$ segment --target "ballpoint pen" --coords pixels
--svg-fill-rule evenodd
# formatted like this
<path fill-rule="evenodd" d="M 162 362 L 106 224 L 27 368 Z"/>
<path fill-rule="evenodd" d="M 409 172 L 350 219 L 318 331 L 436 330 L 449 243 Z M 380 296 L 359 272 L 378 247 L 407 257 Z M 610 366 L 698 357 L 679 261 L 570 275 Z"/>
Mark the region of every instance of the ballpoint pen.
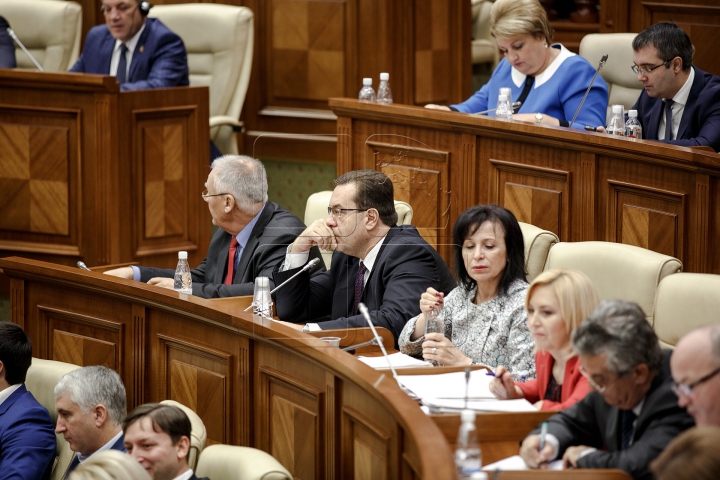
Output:
<path fill-rule="evenodd" d="M 515 374 L 511 374 L 511 379 L 515 382 L 523 382 L 526 380 L 526 376 L 522 375 Z M 494 377 L 496 376 L 494 372 L 490 371 L 488 371 L 485 375 Z"/>
<path fill-rule="evenodd" d="M 543 449 L 545 445 L 548 431 L 548 422 L 544 421 L 541 426 L 540 442 L 538 451 L 539 449 L 540 453 Z"/>

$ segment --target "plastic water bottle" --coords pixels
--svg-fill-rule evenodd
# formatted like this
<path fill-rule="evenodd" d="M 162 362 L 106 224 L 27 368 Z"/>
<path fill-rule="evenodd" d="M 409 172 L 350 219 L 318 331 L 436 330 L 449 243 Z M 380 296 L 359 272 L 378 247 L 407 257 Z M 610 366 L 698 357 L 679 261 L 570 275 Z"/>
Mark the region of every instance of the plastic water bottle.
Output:
<path fill-rule="evenodd" d="M 370 103 L 374 103 L 376 100 L 376 96 L 375 92 L 372 87 L 372 78 L 363 78 L 363 86 L 359 93 L 358 98 L 361 101 Z"/>
<path fill-rule="evenodd" d="M 475 412 L 471 410 L 463 410 L 461 413 L 461 425 L 459 430 L 455 455 L 455 459 L 459 474 L 461 479 L 470 479 L 474 473 L 481 471 L 481 452 L 477 436 L 475 424 Z"/>
<path fill-rule="evenodd" d="M 253 314 L 268 318 L 272 318 L 272 307 L 273 303 L 270 294 L 270 286 L 268 277 L 256 277 L 254 285 L 253 308 Z"/>
<path fill-rule="evenodd" d="M 507 101 L 512 105 L 513 100 L 512 99 L 512 91 L 510 87 L 501 87 L 499 90 L 499 95 L 506 95 L 507 97 Z"/>
<path fill-rule="evenodd" d="M 380 82 L 377 93 L 377 103 L 382 104 L 392 104 L 393 102 L 391 90 L 389 86 L 389 73 L 380 73 Z"/>
<path fill-rule="evenodd" d="M 187 251 L 180 251 L 178 254 L 178 262 L 174 278 L 174 290 L 186 294 L 192 294 L 192 278 L 187 259 Z"/>
<path fill-rule="evenodd" d="M 607 127 L 608 134 L 618 136 L 625 136 L 626 134 L 625 122 L 623 117 L 623 113 L 624 107 L 621 105 L 612 105 L 612 117 Z"/>
<path fill-rule="evenodd" d="M 498 102 L 495 113 L 495 117 L 499 119 L 512 119 L 513 113 L 512 105 L 508 99 L 507 95 L 501 94 L 498 98 Z"/>
<path fill-rule="evenodd" d="M 626 133 L 629 138 L 638 139 L 642 139 L 642 127 L 637 117 L 637 110 L 629 110 L 628 115 L 628 120 L 625 125 L 626 129 Z"/>

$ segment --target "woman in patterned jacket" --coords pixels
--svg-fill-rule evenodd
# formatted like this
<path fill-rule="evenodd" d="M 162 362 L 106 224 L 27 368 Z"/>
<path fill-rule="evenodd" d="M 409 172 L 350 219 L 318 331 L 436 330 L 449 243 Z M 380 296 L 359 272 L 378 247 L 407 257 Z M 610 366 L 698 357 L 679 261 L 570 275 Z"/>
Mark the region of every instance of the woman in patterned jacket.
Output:
<path fill-rule="evenodd" d="M 535 377 L 534 342 L 527 326 L 524 304 L 528 287 L 524 266 L 524 247 L 522 233 L 515 217 L 508 209 L 494 205 L 480 205 L 468 209 L 460 215 L 453 229 L 453 238 L 455 253 L 455 270 L 460 285 L 446 296 L 430 287 L 420 298 L 421 315 L 408 321 L 399 338 L 401 352 L 412 355 L 420 355 L 439 364 L 453 366 L 479 364 L 494 368 L 501 364 L 511 372 L 529 378 Z M 441 307 L 438 318 L 444 325 L 444 333 L 425 333 L 426 316 Z"/>

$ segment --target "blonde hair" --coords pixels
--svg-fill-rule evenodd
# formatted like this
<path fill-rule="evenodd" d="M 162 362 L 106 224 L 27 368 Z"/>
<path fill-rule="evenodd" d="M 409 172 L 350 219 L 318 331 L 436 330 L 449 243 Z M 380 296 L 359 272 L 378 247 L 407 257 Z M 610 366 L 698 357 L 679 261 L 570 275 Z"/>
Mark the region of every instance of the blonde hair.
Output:
<path fill-rule="evenodd" d="M 101 452 L 95 454 L 79 465 L 69 476 L 67 480 L 151 480 L 150 476 L 140 463 L 127 454 L 116 450 L 110 450 Z"/>
<path fill-rule="evenodd" d="M 547 286 L 551 288 L 558 301 L 560 313 L 565 323 L 568 336 L 572 333 L 591 313 L 599 303 L 599 297 L 595 288 L 588 276 L 578 270 L 562 269 L 553 269 L 542 273 L 535 278 L 529 287 L 524 306 L 528 310 L 530 299 L 537 288 Z"/>
<path fill-rule="evenodd" d="M 490 30 L 493 37 L 508 38 L 518 35 L 531 35 L 537 38 L 544 37 L 548 45 L 552 42 L 553 34 L 546 12 L 538 0 L 496 0 L 491 9 L 490 22 Z"/>

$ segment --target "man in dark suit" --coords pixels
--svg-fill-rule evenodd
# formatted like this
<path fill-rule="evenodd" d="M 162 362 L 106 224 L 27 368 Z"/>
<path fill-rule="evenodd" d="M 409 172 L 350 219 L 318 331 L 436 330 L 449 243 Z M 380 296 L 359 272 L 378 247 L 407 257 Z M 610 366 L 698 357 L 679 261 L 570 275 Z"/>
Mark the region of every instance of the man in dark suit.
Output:
<path fill-rule="evenodd" d="M 187 460 L 190 449 L 191 423 L 186 414 L 177 406 L 154 403 L 142 405 L 134 409 L 127 417 L 124 423 L 123 428 L 125 435 L 125 446 L 129 455 L 136 459 L 146 470 L 153 480 L 203 480 L 198 478 L 190 468 Z"/>
<path fill-rule="evenodd" d="M 122 424 L 127 412 L 125 388 L 119 376 L 115 371 L 103 366 L 89 366 L 74 370 L 66 374 L 59 380 L 54 389 L 55 407 L 58 414 L 56 433 L 62 434 L 75 454 L 63 478 L 65 478 L 79 465 L 95 453 L 111 449 L 125 452 L 123 443 Z"/>
<path fill-rule="evenodd" d="M 601 302 L 588 319 L 579 326 L 573 335 L 573 345 L 581 364 L 580 371 L 588 380 L 592 391 L 574 406 L 551 417 L 548 422 L 548 433 L 544 447 L 540 450 L 541 438 L 536 429 L 523 442 L 519 453 L 529 466 L 535 468 L 541 463 L 561 457 L 566 467 L 595 468 L 616 468 L 624 470 L 636 479 L 653 479 L 648 465 L 679 433 L 693 425 L 692 419 L 683 408 L 678 407 L 669 366 L 670 351 L 663 352 L 659 346 L 657 337 L 641 309 L 634 303 L 613 300 Z"/>
<path fill-rule="evenodd" d="M 337 179 L 328 210 L 328 218 L 314 221 L 293 243 L 282 266 L 274 273 L 275 283 L 279 284 L 294 275 L 308 260 L 307 251 L 316 245 L 325 250 L 335 249 L 330 270 L 312 277 L 304 272 L 277 293 L 277 314 L 280 319 L 293 323 L 304 322 L 329 316 L 331 320 L 306 325 L 304 329 L 333 329 L 368 326 L 358 311 L 358 303 L 366 303 L 374 324 L 389 329 L 397 339 L 407 320 L 420 313 L 419 299 L 429 286 L 447 294 L 457 285 L 445 263 L 432 246 L 427 243 L 412 226 L 396 226 L 397 216 L 394 206 L 393 182 L 384 174 L 373 170 L 361 170 L 346 173 Z"/>
<path fill-rule="evenodd" d="M 102 10 L 107 24 L 93 27 L 88 33 L 82 54 L 69 72 L 79 72 L 110 75 L 116 76 L 122 90 L 136 90 L 189 85 L 187 54 L 182 40 L 157 19 L 148 19 L 147 15 L 151 6 L 146 0 L 102 0 Z"/>
<path fill-rule="evenodd" d="M 22 328 L 9 322 L 0 322 L 0 477 L 17 479 L 38 480 L 49 478 L 55 457 L 56 445 L 52 422 L 49 413 L 26 389 L 24 383 L 32 358 L 32 344 Z"/>
<path fill-rule="evenodd" d="M 261 276 L 272 277 L 272 270 L 284 258 L 287 246 L 306 228 L 302 221 L 279 205 L 267 200 L 267 174 L 261 162 L 245 156 L 226 156 L 215 160 L 206 183 L 206 190 L 203 195 L 217 229 L 210 244 L 207 256 L 198 267 L 192 270 L 193 295 L 208 298 L 253 295 L 255 278 Z M 170 289 L 174 288 L 174 270 L 145 267 L 125 267 L 104 272 L 107 274 L 140 281 Z M 312 258 L 320 258 L 320 251 L 316 247 L 311 253 Z M 320 261 L 315 270 L 324 269 Z"/>
<path fill-rule="evenodd" d="M 642 126 L 645 139 L 662 141 L 679 146 L 710 146 L 716 151 L 720 150 L 720 77 L 707 73 L 692 65 L 694 49 L 687 33 L 674 23 L 662 22 L 650 27 L 637 35 L 633 41 L 633 51 L 634 69 L 643 85 L 644 90 L 632 108 L 638 111 L 638 118 Z"/>

